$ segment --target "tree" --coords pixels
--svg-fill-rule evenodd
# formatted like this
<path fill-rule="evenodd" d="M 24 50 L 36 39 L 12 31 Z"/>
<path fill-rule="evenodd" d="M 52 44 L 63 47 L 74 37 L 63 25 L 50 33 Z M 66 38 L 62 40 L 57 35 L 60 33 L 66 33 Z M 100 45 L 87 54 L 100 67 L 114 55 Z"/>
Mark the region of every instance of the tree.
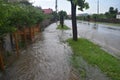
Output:
<path fill-rule="evenodd" d="M 109 13 L 112 14 L 114 13 L 114 8 L 112 7 L 109 8 Z"/>
<path fill-rule="evenodd" d="M 63 29 L 64 22 L 64 18 L 63 11 L 60 11 L 59 14 L 60 20 L 60 24 Z"/>
<path fill-rule="evenodd" d="M 115 10 L 115 14 L 117 14 L 118 13 L 118 9 L 116 8 Z"/>
<path fill-rule="evenodd" d="M 51 21 L 54 21 L 52 22 L 57 21 L 58 21 L 59 17 L 56 11 L 54 11 L 51 15 L 50 19 L 51 17 Z M 47 14 L 47 16 L 48 16 L 48 15 Z"/>
<path fill-rule="evenodd" d="M 11 12 L 12 8 L 11 10 L 11 5 L 4 3 L 6 2 L 0 1 L 0 36 L 1 40 L 5 35 L 5 34 L 8 33 L 15 31 L 15 28 L 13 26 L 9 26 L 10 21 L 9 20 L 10 15 L 11 17 Z"/>
<path fill-rule="evenodd" d="M 9 19 L 10 23 L 9 25 L 12 26 L 16 27 L 17 29 L 22 31 L 24 34 L 22 38 L 24 43 L 26 44 L 27 43 L 26 39 L 27 41 L 26 32 L 26 28 L 29 28 L 30 39 L 32 40 L 33 35 L 32 32 L 32 27 L 37 24 L 38 24 L 43 20 L 44 16 L 42 10 L 37 9 L 39 8 L 33 7 L 33 6 L 29 4 L 23 3 L 19 2 L 21 3 L 15 4 L 14 5 L 14 9 L 12 10 L 14 10 L 12 14 Z"/>
<path fill-rule="evenodd" d="M 62 10 L 58 12 L 59 16 L 60 22 L 61 27 L 63 28 L 64 24 L 64 18 L 67 18 L 67 13 L 64 11 Z"/>
<path fill-rule="evenodd" d="M 10 10 L 10 5 L 5 3 L 5 1 L 1 0 L 0 1 L 0 69 L 4 70 L 5 69 L 3 60 L 2 55 L 3 46 L 4 40 L 3 42 L 4 38 L 4 37 L 6 34 L 14 31 L 14 28 L 8 25 L 10 21 L 8 21 L 8 17 L 10 16 L 11 12 L 10 13 L 11 8 Z"/>
<path fill-rule="evenodd" d="M 115 10 L 114 7 L 110 7 L 108 12 L 105 13 L 106 17 L 109 18 L 116 18 L 116 14 L 118 13 L 118 9 L 116 8 Z"/>
<path fill-rule="evenodd" d="M 62 13 L 64 17 L 64 18 L 68 18 L 67 13 L 67 12 L 62 10 L 57 13 L 60 15 L 61 11 Z"/>
<path fill-rule="evenodd" d="M 39 23 L 43 20 L 44 16 L 42 10 L 40 10 L 37 8 L 33 6 L 28 2 L 27 1 L 16 3 L 18 2 L 14 3 L 8 3 L 9 0 L 0 0 L 0 67 L 3 71 L 4 69 L 4 65 L 3 61 L 2 56 L 1 54 L 3 53 L 2 50 L 4 50 L 3 47 L 4 38 L 6 35 L 7 34 L 13 34 L 15 43 L 16 45 L 17 55 L 18 53 L 18 44 L 17 33 L 16 31 L 21 29 L 22 30 L 26 31 L 23 29 L 27 27 L 32 27 L 32 26 L 37 24 L 35 23 Z M 14 1 L 16 0 L 12 0 Z M 12 38 L 12 35 L 11 36 Z"/>
<path fill-rule="evenodd" d="M 71 2 L 71 12 L 72 18 L 72 22 L 73 36 L 73 40 L 77 41 L 78 37 L 77 36 L 77 29 L 76 16 L 76 8 L 78 5 L 79 8 L 78 9 L 82 11 L 84 10 L 82 9 L 88 9 L 89 7 L 88 3 L 86 2 L 84 1 L 86 0 L 67 0 Z"/>

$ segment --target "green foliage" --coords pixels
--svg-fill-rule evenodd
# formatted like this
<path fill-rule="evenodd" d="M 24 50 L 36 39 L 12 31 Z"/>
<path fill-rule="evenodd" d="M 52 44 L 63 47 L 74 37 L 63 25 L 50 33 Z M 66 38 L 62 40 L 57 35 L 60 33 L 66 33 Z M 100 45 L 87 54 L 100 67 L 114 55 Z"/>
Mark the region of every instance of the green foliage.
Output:
<path fill-rule="evenodd" d="M 61 27 L 63 28 L 64 22 L 64 16 L 66 16 L 66 13 L 63 11 L 61 11 L 57 14 L 59 14 L 60 22 Z"/>
<path fill-rule="evenodd" d="M 32 6 L 20 6 L 22 7 L 17 7 L 17 11 L 16 9 L 15 12 L 13 12 L 10 18 L 10 21 L 12 21 L 10 25 L 14 26 L 18 28 L 30 27 L 35 24 L 42 21 L 44 16 L 43 15 L 42 11 L 41 11 L 38 9 Z"/>
<path fill-rule="evenodd" d="M 29 2 L 25 0 L 26 1 L 20 1 L 20 3 L 28 6 L 32 6 L 33 5 Z"/>
<path fill-rule="evenodd" d="M 112 14 L 117 14 L 118 13 L 118 9 L 116 8 L 115 10 L 114 7 L 110 7 L 109 9 L 109 13 Z"/>
<path fill-rule="evenodd" d="M 106 17 L 109 18 L 116 18 L 116 14 L 118 13 L 118 9 L 116 8 L 115 10 L 114 7 L 110 7 L 108 12 L 105 13 Z"/>
<path fill-rule="evenodd" d="M 48 13 L 45 17 L 48 19 L 49 19 L 54 22 L 54 21 L 58 21 L 59 20 L 59 16 L 55 10 L 54 12 L 51 12 L 53 13 L 48 15 Z"/>
<path fill-rule="evenodd" d="M 26 27 L 30 27 L 35 24 L 41 22 L 44 18 L 44 16 L 41 10 L 35 7 L 34 7 L 28 2 L 12 3 L 8 3 L 2 0 L 0 0 L 0 37 L 3 37 L 6 33 L 10 33 L 16 31 L 18 29 Z"/>
<path fill-rule="evenodd" d="M 36 10 L 35 14 L 37 15 L 35 15 L 36 23 L 39 23 L 43 21 L 45 16 L 42 11 Z"/>
<path fill-rule="evenodd" d="M 86 0 L 67 0 L 69 1 L 80 8 L 77 8 L 82 11 L 84 10 L 82 9 L 88 9 L 89 8 L 89 4 L 86 2 L 84 1 Z"/>
<path fill-rule="evenodd" d="M 69 17 L 67 16 L 67 12 L 62 10 L 58 12 L 59 18 L 61 14 L 62 15 L 65 17 L 63 18 L 65 18 Z"/>
<path fill-rule="evenodd" d="M 108 53 L 104 51 L 97 45 L 96 45 L 89 41 L 85 39 L 78 39 L 78 40 L 77 42 L 72 40 L 73 39 L 69 39 L 68 41 L 73 50 L 74 54 L 73 53 L 73 58 L 76 59 L 74 58 L 84 57 L 82 58 L 90 64 L 94 66 L 98 66 L 105 74 L 112 78 L 112 80 L 120 80 L 120 60 L 119 60 L 112 56 Z M 76 63 L 78 62 L 75 62 L 77 66 L 78 65 L 80 65 Z M 75 59 L 74 62 L 75 61 L 76 61 Z"/>
<path fill-rule="evenodd" d="M 94 19 L 96 18 L 97 19 L 106 19 L 106 16 L 103 14 L 94 14 L 90 17 Z"/>
<path fill-rule="evenodd" d="M 10 17 L 9 18 L 10 24 L 8 25 L 13 26 L 17 28 L 21 28 L 25 26 L 24 25 L 28 24 L 24 21 L 27 21 L 28 19 L 28 15 L 27 17 L 28 12 L 22 8 L 18 7 L 19 6 L 14 6 L 14 11 L 12 11 L 12 13 Z"/>
<path fill-rule="evenodd" d="M 16 29 L 15 28 L 11 26 L 9 26 L 10 21 L 7 19 L 11 16 L 11 12 L 12 8 L 11 10 L 11 5 L 6 3 L 1 0 L 0 3 L 0 37 L 3 37 L 5 33 L 12 32 Z"/>
<path fill-rule="evenodd" d="M 97 22 L 98 24 L 102 24 L 110 26 L 113 26 L 120 27 L 120 23 L 111 23 L 101 22 Z"/>
<path fill-rule="evenodd" d="M 90 20 L 93 20 L 96 21 L 94 20 L 101 21 L 105 19 L 109 20 L 110 19 L 115 19 L 118 12 L 118 11 L 117 7 L 115 10 L 114 7 L 110 7 L 108 11 L 109 12 L 107 12 L 103 14 L 102 13 L 100 14 L 94 14 L 90 15 L 90 19 L 89 17 Z M 80 16 L 78 17 L 77 18 L 77 19 L 84 20 L 88 20 L 88 18 L 88 16 Z"/>

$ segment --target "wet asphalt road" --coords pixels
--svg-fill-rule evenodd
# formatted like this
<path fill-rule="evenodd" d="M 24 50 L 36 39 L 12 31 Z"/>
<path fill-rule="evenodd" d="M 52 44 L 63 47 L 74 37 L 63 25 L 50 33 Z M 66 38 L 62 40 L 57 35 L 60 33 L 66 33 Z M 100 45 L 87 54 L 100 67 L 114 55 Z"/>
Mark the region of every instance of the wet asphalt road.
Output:
<path fill-rule="evenodd" d="M 79 37 L 83 37 L 88 39 L 100 45 L 104 49 L 114 56 L 120 59 L 120 26 L 112 26 L 100 24 L 90 23 L 81 21 L 77 21 L 78 31 L 78 35 Z M 71 28 L 71 20 L 67 20 L 66 19 L 65 24 Z M 71 32 L 70 34 L 72 34 Z"/>

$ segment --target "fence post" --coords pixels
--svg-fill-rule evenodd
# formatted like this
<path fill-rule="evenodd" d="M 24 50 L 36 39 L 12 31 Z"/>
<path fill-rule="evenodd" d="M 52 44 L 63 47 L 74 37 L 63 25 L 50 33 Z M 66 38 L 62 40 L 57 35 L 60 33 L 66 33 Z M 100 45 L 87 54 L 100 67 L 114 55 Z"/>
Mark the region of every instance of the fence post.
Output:
<path fill-rule="evenodd" d="M 14 36 L 16 49 L 17 57 L 19 56 L 19 48 L 17 36 L 17 32 L 14 32 L 13 36 Z"/>
<path fill-rule="evenodd" d="M 4 63 L 2 55 L 1 45 L 0 47 L 0 69 L 4 71 L 5 70 Z"/>
<path fill-rule="evenodd" d="M 23 33 L 25 45 L 26 49 L 27 47 L 27 41 L 26 32 L 26 28 L 24 28 Z"/>

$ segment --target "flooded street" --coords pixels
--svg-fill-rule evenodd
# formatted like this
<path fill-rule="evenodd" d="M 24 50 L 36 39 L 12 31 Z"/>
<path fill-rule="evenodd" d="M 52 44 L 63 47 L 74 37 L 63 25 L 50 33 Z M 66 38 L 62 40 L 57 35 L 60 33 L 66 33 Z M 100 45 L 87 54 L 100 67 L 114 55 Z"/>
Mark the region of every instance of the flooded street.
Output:
<path fill-rule="evenodd" d="M 6 69 L 7 70 L 3 73 L 3 77 L 0 78 L 0 80 L 110 80 L 106 75 L 102 73 L 100 69 L 96 66 L 93 66 L 89 64 L 81 57 L 79 60 L 80 68 L 86 72 L 85 78 L 83 78 L 73 69 L 70 63 L 70 60 L 72 52 L 71 49 L 65 41 L 66 39 L 71 38 L 72 38 L 72 29 L 64 31 L 65 30 L 58 30 L 56 29 L 57 25 L 56 23 L 53 23 L 45 29 L 45 31 L 39 35 L 37 40 L 25 50 L 22 51 L 20 56 L 17 60 L 16 62 Z M 97 25 L 97 26 L 92 23 L 88 24 L 87 22 L 82 22 L 78 21 L 78 33 L 79 37 L 84 37 L 89 39 L 99 44 L 106 50 L 110 51 L 112 55 L 117 56 L 117 58 L 120 58 L 120 45 L 119 47 L 120 41 L 120 33 L 119 28 L 108 27 L 104 25 Z M 71 21 L 66 19 L 65 24 L 71 28 Z"/>
<path fill-rule="evenodd" d="M 71 66 L 70 68 L 69 58 L 72 53 L 70 49 L 67 45 L 66 43 L 61 42 L 63 38 L 62 39 L 62 35 L 63 31 L 56 30 L 56 23 L 55 23 L 46 28 L 45 30 L 41 35 L 39 40 L 38 40 L 33 44 L 29 46 L 27 50 L 22 51 L 21 55 L 17 61 L 5 71 L 3 76 L 1 80 L 68 80 L 69 78 L 70 70 Z"/>
<path fill-rule="evenodd" d="M 101 24 L 89 23 L 87 22 L 79 21 L 77 22 L 78 30 L 78 35 L 79 37 L 83 37 L 88 39 L 100 45 L 104 49 L 111 53 L 112 55 L 120 59 L 120 27 L 105 25 Z M 71 22 L 70 20 L 66 20 L 65 23 L 67 25 L 71 27 Z"/>

